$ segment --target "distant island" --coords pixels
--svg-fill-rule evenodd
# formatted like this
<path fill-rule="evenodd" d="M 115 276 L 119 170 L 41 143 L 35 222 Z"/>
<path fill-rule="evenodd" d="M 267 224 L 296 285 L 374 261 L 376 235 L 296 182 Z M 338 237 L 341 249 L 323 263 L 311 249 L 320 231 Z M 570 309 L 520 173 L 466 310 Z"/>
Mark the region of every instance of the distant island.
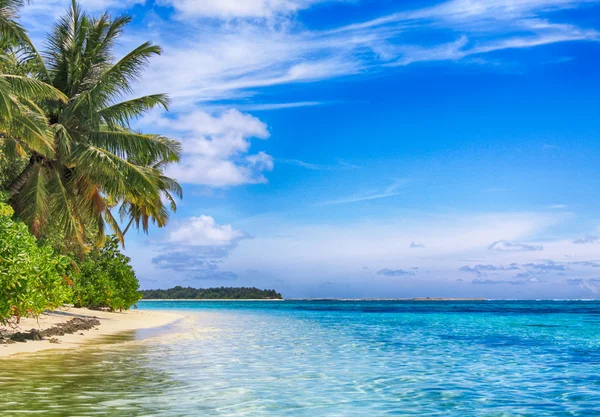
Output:
<path fill-rule="evenodd" d="M 488 301 L 488 299 L 484 298 L 456 298 L 436 297 L 421 297 L 417 298 L 412 298 L 413 301 Z"/>
<path fill-rule="evenodd" d="M 232 299 L 240 300 L 243 299 L 282 299 L 282 295 L 274 290 L 263 290 L 253 287 L 224 287 L 200 289 L 177 286 L 170 289 L 142 290 L 142 299 L 215 299 L 219 300 Z"/>

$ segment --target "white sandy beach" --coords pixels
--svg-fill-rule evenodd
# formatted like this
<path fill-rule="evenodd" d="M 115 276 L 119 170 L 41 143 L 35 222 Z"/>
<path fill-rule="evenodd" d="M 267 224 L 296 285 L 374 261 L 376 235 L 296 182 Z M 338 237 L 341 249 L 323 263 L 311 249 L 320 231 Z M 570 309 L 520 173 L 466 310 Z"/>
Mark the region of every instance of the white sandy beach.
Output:
<path fill-rule="evenodd" d="M 116 334 L 120 332 L 158 327 L 172 323 L 184 317 L 179 314 L 155 311 L 132 310 L 120 313 L 90 310 L 83 308 L 62 308 L 52 313 L 44 314 L 37 318 L 23 318 L 16 331 L 27 332 L 32 329 L 43 330 L 77 317 L 88 317 L 92 316 L 100 320 L 101 325 L 93 329 L 55 337 L 61 343 L 52 343 L 48 340 L 20 342 L 5 344 L 0 343 L 0 358 L 18 354 L 31 353 L 48 350 L 61 349 L 71 349 L 84 346 L 91 341 L 102 337 Z M 0 331 L 4 334 L 15 330 L 0 326 Z"/>

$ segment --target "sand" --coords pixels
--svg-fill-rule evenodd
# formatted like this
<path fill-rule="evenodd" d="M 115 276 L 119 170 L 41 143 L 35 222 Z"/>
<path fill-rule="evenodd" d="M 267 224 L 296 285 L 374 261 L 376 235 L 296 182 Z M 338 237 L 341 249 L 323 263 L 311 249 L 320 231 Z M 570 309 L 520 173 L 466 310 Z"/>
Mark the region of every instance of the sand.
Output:
<path fill-rule="evenodd" d="M 116 334 L 120 332 L 158 327 L 172 323 L 185 317 L 179 314 L 155 311 L 141 310 L 132 310 L 120 313 L 105 312 L 72 307 L 59 309 L 54 312 L 42 315 L 38 318 L 25 318 L 21 320 L 17 331 L 26 332 L 33 328 L 41 330 L 54 326 L 59 323 L 65 322 L 75 317 L 87 317 L 92 316 L 100 319 L 101 325 L 94 329 L 56 337 L 61 343 L 52 343 L 48 340 L 20 342 L 9 344 L 0 344 L 0 357 L 5 357 L 13 355 L 31 353 L 48 350 L 63 349 L 70 349 L 82 347 L 95 339 Z M 0 331 L 4 334 L 14 330 L 0 326 Z"/>

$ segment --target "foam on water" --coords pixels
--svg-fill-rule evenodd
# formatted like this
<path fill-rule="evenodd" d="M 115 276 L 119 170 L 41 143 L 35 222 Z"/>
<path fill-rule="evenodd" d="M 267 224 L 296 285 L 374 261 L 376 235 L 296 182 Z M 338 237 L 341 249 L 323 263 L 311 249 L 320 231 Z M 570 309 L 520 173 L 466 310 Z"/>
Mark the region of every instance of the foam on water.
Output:
<path fill-rule="evenodd" d="M 65 353 L 50 353 L 28 358 L 0 361 L 0 391 L 4 400 L 2 416 L 41 413 L 50 416 L 98 415 L 121 416 L 371 416 L 400 415 L 459 416 L 599 416 L 600 402 L 600 302 L 516 302 L 296 301 L 272 303 L 244 302 L 166 302 L 140 303 L 140 308 L 187 310 L 191 317 L 157 336 L 156 332 L 123 335 L 107 348 Z M 130 342 L 142 336 L 152 337 L 141 342 Z"/>

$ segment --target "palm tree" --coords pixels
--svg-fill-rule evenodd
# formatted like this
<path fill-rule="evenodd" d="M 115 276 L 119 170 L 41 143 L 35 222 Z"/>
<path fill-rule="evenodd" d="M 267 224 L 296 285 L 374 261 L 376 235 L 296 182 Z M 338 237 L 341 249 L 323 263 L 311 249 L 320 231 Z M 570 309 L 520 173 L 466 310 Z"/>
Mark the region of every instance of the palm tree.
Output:
<path fill-rule="evenodd" d="M 24 0 L 0 0 L 0 46 L 4 51 L 7 47 L 28 44 L 32 43 L 29 40 L 26 30 L 18 23 L 18 12 L 24 4 Z"/>
<path fill-rule="evenodd" d="M 124 201 L 119 209 L 121 220 L 128 218 L 130 219 L 122 233 L 123 238 L 133 224 L 139 231 L 140 227 L 146 234 L 148 232 L 150 221 L 160 227 L 164 227 L 167 223 L 170 217 L 168 209 L 164 206 L 163 201 L 167 202 L 174 213 L 177 208 L 175 197 L 182 198 L 182 188 L 176 181 L 162 174 L 163 170 L 171 161 L 163 159 L 157 160 L 134 161 L 137 163 L 161 172 L 160 183 L 159 181 L 160 199 L 152 199 L 144 198 L 133 201 Z"/>
<path fill-rule="evenodd" d="M 47 156 L 53 156 L 53 146 L 52 133 L 48 125 L 45 113 L 35 102 L 46 99 L 66 102 L 66 96 L 56 89 L 38 80 L 28 77 L 20 69 L 16 54 L 28 55 L 30 59 L 35 59 L 36 52 L 24 29 L 17 21 L 19 8 L 23 6 L 23 0 L 0 0 L 0 146 L 5 157 L 12 158 L 26 155 L 26 149 Z"/>
<path fill-rule="evenodd" d="M 47 116 L 53 135 L 53 153 L 42 153 L 30 148 L 30 159 L 27 166 L 10 188 L 11 202 L 16 211 L 36 235 L 41 235 L 50 218 L 66 236 L 83 246 L 90 237 L 86 232 L 86 226 L 95 231 L 101 243 L 107 223 L 122 240 L 118 223 L 110 211 L 114 204 L 127 204 L 152 203 L 151 217 L 166 210 L 160 198 L 167 180 L 162 171 L 164 164 L 158 167 L 136 163 L 136 161 L 165 161 L 165 164 L 178 161 L 181 150 L 180 143 L 158 135 L 135 132 L 130 127 L 130 122 L 156 107 L 168 108 L 168 99 L 164 94 L 151 95 L 120 101 L 132 92 L 132 83 L 139 78 L 150 57 L 161 53 L 160 47 L 146 42 L 115 62 L 112 51 L 116 40 L 130 21 L 128 15 L 113 19 L 106 13 L 98 18 L 92 18 L 82 11 L 74 0 L 68 13 L 56 23 L 48 39 L 48 47 L 35 67 L 35 74 L 41 81 L 51 85 L 65 95 L 68 101 L 47 98 L 39 104 Z M 174 180 L 168 178 L 169 183 L 176 184 Z"/>

